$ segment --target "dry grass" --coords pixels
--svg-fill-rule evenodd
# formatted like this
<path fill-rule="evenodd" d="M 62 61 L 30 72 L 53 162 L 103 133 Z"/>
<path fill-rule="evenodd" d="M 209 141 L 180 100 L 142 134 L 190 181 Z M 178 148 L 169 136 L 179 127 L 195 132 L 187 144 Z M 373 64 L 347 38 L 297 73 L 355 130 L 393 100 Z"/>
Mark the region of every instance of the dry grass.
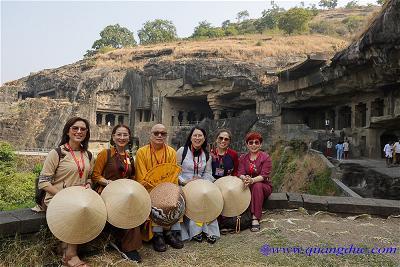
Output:
<path fill-rule="evenodd" d="M 343 8 L 329 9 L 319 13 L 313 20 L 313 22 L 323 21 L 321 20 L 327 21 L 331 23 L 341 22 L 344 19 L 351 16 L 365 17 L 368 20 L 371 16 L 375 16 L 376 14 L 382 8 L 379 6 L 364 7 L 366 6 L 362 7 L 349 9 Z"/>
<path fill-rule="evenodd" d="M 281 192 L 299 192 L 304 193 L 305 187 L 310 181 L 310 177 L 314 177 L 315 175 L 323 172 L 326 167 L 322 161 L 318 156 L 310 154 L 306 154 L 305 156 L 298 159 L 291 164 L 296 164 L 294 172 L 290 172 L 284 177 Z"/>
<path fill-rule="evenodd" d="M 397 266 L 400 262 L 400 250 L 396 254 L 376 255 L 322 255 L 288 254 L 282 253 L 265 256 L 260 253 L 260 248 L 266 244 L 275 247 L 301 246 L 305 248 L 309 246 L 318 247 L 358 246 L 371 248 L 376 247 L 397 247 L 400 241 L 399 218 L 384 219 L 367 216 L 362 216 L 357 219 L 349 217 L 344 219 L 334 214 L 320 212 L 310 215 L 301 212 L 290 210 L 268 212 L 263 215 L 261 232 L 253 233 L 248 230 L 243 231 L 239 234 L 231 234 L 224 236 L 213 245 L 205 243 L 186 242 L 183 250 L 175 250 L 170 248 L 164 253 L 157 253 L 152 249 L 150 244 L 145 244 L 140 251 L 144 262 L 139 265 L 125 260 L 114 250 L 105 249 L 105 239 L 97 239 L 88 246 L 93 248 L 95 242 L 97 247 L 96 254 L 91 256 L 86 252 L 84 259 L 94 266 L 246 266 Z M 60 257 L 52 252 L 56 244 L 53 238 L 44 235 L 42 240 L 39 236 L 32 239 L 30 245 L 25 241 L 17 240 L 9 245 L 9 241 L 0 243 L 0 266 L 58 266 Z"/>
<path fill-rule="evenodd" d="M 173 60 L 185 60 L 199 57 L 217 59 L 225 59 L 260 64 L 264 66 L 278 67 L 282 64 L 294 63 L 292 58 L 305 58 L 307 54 L 318 53 L 325 53 L 332 55 L 346 46 L 347 42 L 342 39 L 326 36 L 319 35 L 275 36 L 268 36 L 259 34 L 249 35 L 194 41 L 184 41 L 162 44 L 120 49 L 104 54 L 96 56 L 96 67 L 104 67 L 127 68 L 142 69 L 149 59 L 132 60 L 132 57 L 151 51 L 157 51 L 168 48 L 174 49 L 171 55 L 160 57 L 160 60 L 172 61 Z"/>

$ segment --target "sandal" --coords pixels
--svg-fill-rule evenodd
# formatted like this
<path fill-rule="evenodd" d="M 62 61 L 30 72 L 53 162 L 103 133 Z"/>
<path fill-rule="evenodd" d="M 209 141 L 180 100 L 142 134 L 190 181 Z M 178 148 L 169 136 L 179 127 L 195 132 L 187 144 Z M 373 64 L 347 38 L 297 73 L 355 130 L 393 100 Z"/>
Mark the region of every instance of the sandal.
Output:
<path fill-rule="evenodd" d="M 252 219 L 252 225 L 250 229 L 251 232 L 256 232 L 260 231 L 260 227 L 261 229 L 259 222 L 259 220 L 257 219 Z M 253 223 L 256 222 L 257 222 L 257 224 Z"/>
<path fill-rule="evenodd" d="M 200 243 L 203 241 L 203 237 L 202 233 L 200 233 L 192 237 L 192 241 L 193 240 Z"/>
<path fill-rule="evenodd" d="M 207 236 L 206 241 L 210 244 L 214 244 L 217 240 L 217 236 L 213 235 L 209 236 Z"/>

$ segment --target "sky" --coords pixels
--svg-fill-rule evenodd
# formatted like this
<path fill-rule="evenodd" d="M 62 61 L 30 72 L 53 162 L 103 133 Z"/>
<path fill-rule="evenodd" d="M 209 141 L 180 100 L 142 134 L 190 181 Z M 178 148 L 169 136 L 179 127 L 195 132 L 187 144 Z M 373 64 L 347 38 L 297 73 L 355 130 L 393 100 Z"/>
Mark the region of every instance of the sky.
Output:
<path fill-rule="evenodd" d="M 117 23 L 133 32 L 136 40 L 139 44 L 137 33 L 146 21 L 157 19 L 164 19 L 172 21 L 177 29 L 178 37 L 189 37 L 200 21 L 206 20 L 214 26 L 220 26 L 223 21 L 228 20 L 235 21 L 236 15 L 239 11 L 247 10 L 252 18 L 260 18 L 263 10 L 271 7 L 270 1 L 150 1 L 36 1 L 10 1 L 0 0 L 1 27 L 1 37 L 0 41 L 1 59 L 0 84 L 23 77 L 40 70 L 54 68 L 73 63 L 83 58 L 86 50 L 90 49 L 94 41 L 100 38 L 99 34 L 107 25 L 113 25 Z M 283 1 L 275 0 L 276 4 L 286 9 L 295 6 L 300 6 L 300 1 Z M 359 4 L 377 3 L 373 0 L 358 0 Z M 306 7 L 313 3 L 318 4 L 319 0 L 304 1 Z M 349 1 L 339 0 L 338 5 L 343 6 Z"/>

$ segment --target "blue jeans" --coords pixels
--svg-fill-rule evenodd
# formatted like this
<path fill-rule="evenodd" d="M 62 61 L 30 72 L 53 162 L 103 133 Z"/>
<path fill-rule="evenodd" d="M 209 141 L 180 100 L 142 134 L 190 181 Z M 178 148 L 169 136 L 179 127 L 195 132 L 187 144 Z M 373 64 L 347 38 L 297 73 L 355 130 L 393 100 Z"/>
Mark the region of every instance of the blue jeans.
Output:
<path fill-rule="evenodd" d="M 337 150 L 337 159 L 339 160 L 343 159 L 343 150 Z"/>

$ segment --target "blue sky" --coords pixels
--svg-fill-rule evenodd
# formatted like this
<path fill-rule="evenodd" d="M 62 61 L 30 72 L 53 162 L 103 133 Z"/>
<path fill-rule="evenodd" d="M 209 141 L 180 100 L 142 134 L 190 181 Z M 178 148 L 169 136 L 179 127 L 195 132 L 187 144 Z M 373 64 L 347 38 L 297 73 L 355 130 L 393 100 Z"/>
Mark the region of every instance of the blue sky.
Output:
<path fill-rule="evenodd" d="M 206 20 L 216 26 L 220 26 L 223 21 L 229 19 L 234 22 L 237 12 L 244 10 L 248 10 L 251 18 L 260 18 L 262 10 L 270 8 L 270 1 L 156 1 L 55 1 L 7 1 L 1 0 L 1 69 L 0 84 L 29 75 L 30 73 L 45 69 L 58 67 L 75 62 L 82 58 L 87 49 L 90 49 L 94 41 L 100 38 L 99 33 L 105 26 L 118 23 L 134 32 L 136 41 L 138 42 L 137 32 L 147 20 L 162 19 L 172 20 L 177 29 L 178 37 L 186 37 L 191 35 L 200 21 Z M 280 6 L 286 8 L 299 5 L 300 1 L 274 1 Z M 306 6 L 312 3 L 318 4 L 318 0 L 304 1 Z M 362 0 L 358 3 L 375 3 L 375 1 Z M 344 5 L 349 1 L 339 0 L 339 5 Z"/>

